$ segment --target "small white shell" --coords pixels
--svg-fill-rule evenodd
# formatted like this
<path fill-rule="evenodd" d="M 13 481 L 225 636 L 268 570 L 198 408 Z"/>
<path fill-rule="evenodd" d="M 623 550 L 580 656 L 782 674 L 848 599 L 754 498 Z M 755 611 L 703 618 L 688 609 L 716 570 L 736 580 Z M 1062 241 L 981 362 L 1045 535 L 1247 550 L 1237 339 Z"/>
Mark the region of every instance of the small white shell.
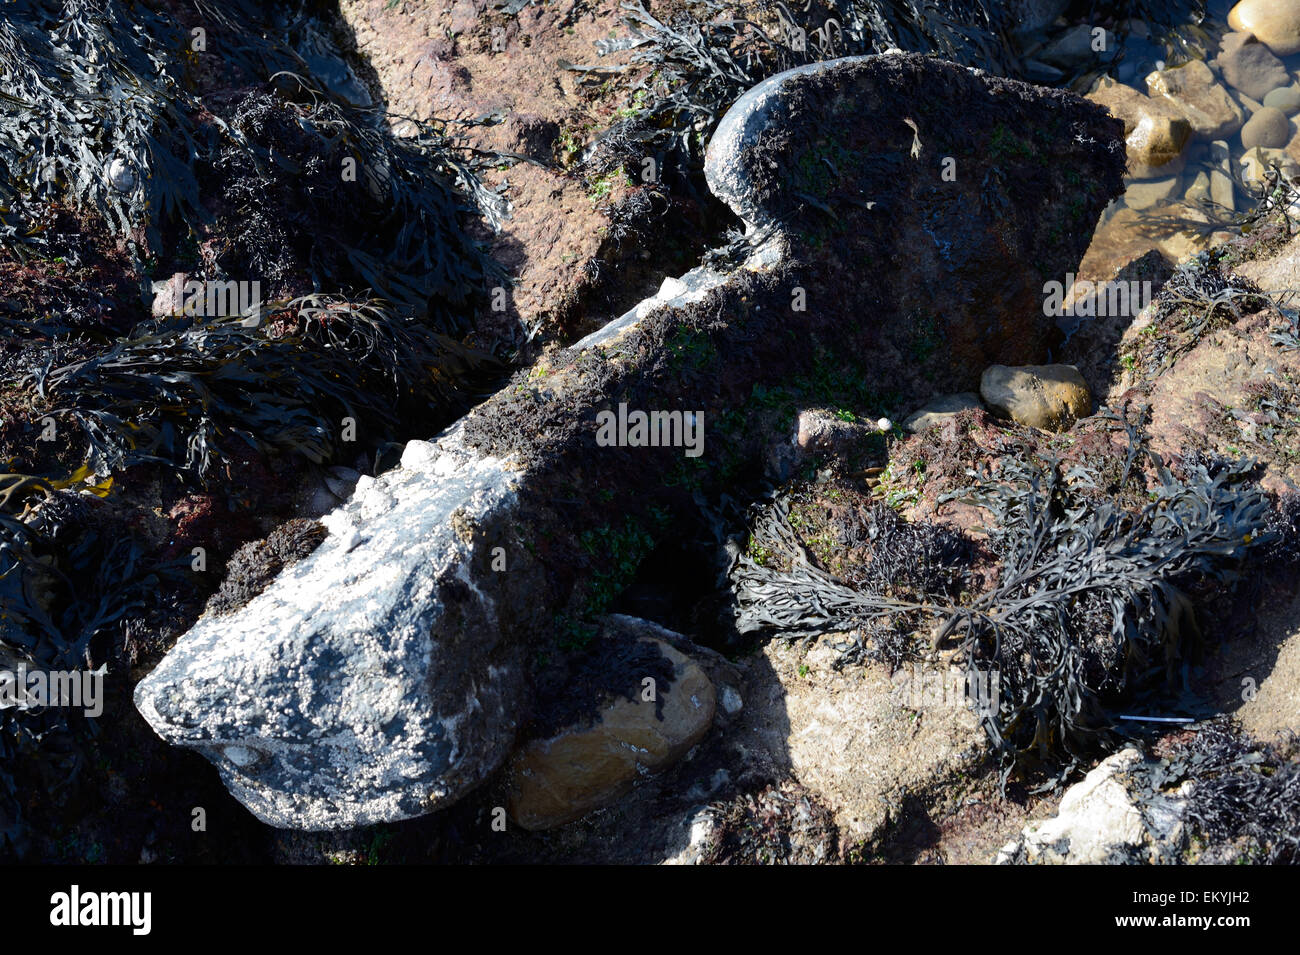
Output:
<path fill-rule="evenodd" d="M 117 191 L 121 193 L 131 192 L 135 187 L 137 179 L 134 171 L 126 161 L 118 157 L 110 161 L 106 171 L 109 184 Z"/>
<path fill-rule="evenodd" d="M 893 423 L 888 417 L 881 417 L 876 423 L 877 430 L 881 432 L 889 432 L 893 430 Z"/>

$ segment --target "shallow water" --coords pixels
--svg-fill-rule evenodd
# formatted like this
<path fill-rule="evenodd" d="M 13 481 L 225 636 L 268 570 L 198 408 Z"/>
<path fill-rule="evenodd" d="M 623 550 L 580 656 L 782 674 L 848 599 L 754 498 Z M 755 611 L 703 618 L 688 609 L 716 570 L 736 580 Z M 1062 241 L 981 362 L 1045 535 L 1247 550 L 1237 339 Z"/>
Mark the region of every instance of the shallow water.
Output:
<path fill-rule="evenodd" d="M 1262 187 L 1259 165 L 1250 163 L 1239 132 L 1218 143 L 1193 138 L 1183 153 L 1184 163 L 1169 163 L 1161 174 L 1149 178 L 1127 177 L 1127 193 L 1106 210 L 1078 274 L 1079 280 L 1104 281 L 1113 278 L 1115 271 L 1150 249 L 1159 249 L 1172 264 L 1225 237 L 1235 218 L 1256 205 Z M 1145 80 L 1157 70 L 1176 67 L 1196 58 L 1205 61 L 1247 119 L 1262 106 L 1225 83 L 1213 60 L 1220 50 L 1220 38 L 1231 29 L 1226 20 L 1236 0 L 1210 0 L 1203 20 L 1196 19 L 1189 5 L 1185 23 L 1170 36 L 1132 19 L 1118 26 L 1114 56 L 1110 63 L 1067 84 L 1082 95 L 1094 89 L 1104 75 L 1145 94 L 1151 93 Z M 1288 146 L 1272 157 L 1281 161 L 1283 175 L 1300 175 L 1300 125 L 1296 124 L 1300 113 L 1290 116 Z M 1280 58 L 1289 75 L 1289 87 L 1300 92 L 1300 54 Z"/>

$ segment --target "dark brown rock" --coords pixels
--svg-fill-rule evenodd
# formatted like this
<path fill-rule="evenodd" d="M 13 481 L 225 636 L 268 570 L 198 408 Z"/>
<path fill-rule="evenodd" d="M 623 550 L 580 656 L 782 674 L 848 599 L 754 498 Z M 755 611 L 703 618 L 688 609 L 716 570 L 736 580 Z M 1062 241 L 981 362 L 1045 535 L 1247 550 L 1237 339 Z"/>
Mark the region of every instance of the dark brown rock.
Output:
<path fill-rule="evenodd" d="M 870 314 L 861 332 L 871 361 L 901 392 L 972 391 L 981 369 L 990 363 L 1027 364 L 1043 360 L 1051 323 L 1043 315 L 1044 282 L 1075 270 L 1104 206 L 1121 192 L 1125 157 L 1121 123 L 1079 96 L 992 77 L 916 55 L 841 59 L 760 83 L 734 106 L 709 145 L 706 172 L 712 189 L 751 224 L 778 222 L 795 260 L 814 267 L 806 283 L 811 324 L 832 313 L 842 329 Z"/>

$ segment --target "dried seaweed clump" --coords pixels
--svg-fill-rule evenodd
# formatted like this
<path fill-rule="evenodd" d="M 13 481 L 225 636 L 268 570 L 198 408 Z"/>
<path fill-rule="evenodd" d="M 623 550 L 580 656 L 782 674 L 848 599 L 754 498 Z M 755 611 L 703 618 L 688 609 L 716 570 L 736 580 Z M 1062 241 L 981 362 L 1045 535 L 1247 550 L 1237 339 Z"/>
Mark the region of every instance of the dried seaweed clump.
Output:
<path fill-rule="evenodd" d="M 15 499 L 8 496 L 0 513 L 0 669 L 9 673 L 94 669 L 113 648 L 100 646 L 98 639 L 127 616 L 159 601 L 161 575 L 172 573 L 175 567 L 146 564 L 141 546 L 119 526 L 101 518 L 91 503 L 71 492 L 50 490 L 36 503 L 26 500 L 20 520 Z M 81 710 L 62 706 L 38 707 L 0 705 L 0 848 L 19 846 L 24 838 L 21 801 L 15 777 L 19 760 L 42 760 L 44 777 L 52 786 L 71 777 L 77 766 L 76 749 L 65 744 L 71 729 L 85 725 Z"/>
<path fill-rule="evenodd" d="M 1212 331 L 1232 325 L 1242 318 L 1269 306 L 1271 302 L 1252 281 L 1224 272 L 1223 259 L 1228 251 L 1220 248 L 1199 253 L 1181 265 L 1164 285 L 1153 303 L 1154 313 L 1151 323 L 1126 348 L 1122 360 L 1147 380 L 1153 379 L 1170 367 Z"/>
<path fill-rule="evenodd" d="M 242 446 L 266 453 L 293 453 L 319 463 L 334 457 L 352 440 L 357 448 L 378 448 L 416 421 L 442 422 L 467 406 L 473 385 L 496 366 L 484 356 L 397 314 L 382 301 L 354 302 L 332 296 L 309 295 L 283 305 L 258 324 L 240 319 L 165 319 L 140 324 L 133 333 L 92 358 L 35 372 L 31 383 L 56 406 L 50 416 L 76 426 L 87 437 L 89 466 L 100 476 L 140 463 L 161 463 L 200 483 L 220 479 L 214 468 Z M 350 437 L 346 419 L 352 420 L 356 434 Z"/>
<path fill-rule="evenodd" d="M 236 550 L 227 563 L 227 572 L 219 590 L 208 602 L 207 612 L 216 615 L 233 613 L 264 590 L 283 568 L 310 554 L 327 536 L 327 529 L 318 522 L 302 518 L 294 518 L 275 528 L 265 540 L 249 542 Z"/>
<path fill-rule="evenodd" d="M 833 863 L 839 861 L 839 833 L 832 814 L 814 793 L 794 781 L 787 780 L 778 785 L 770 785 L 755 793 L 743 793 L 728 802 L 708 807 L 713 827 L 704 849 L 702 864 L 749 865 L 805 865 Z"/>
<path fill-rule="evenodd" d="M 1186 817 L 1203 863 L 1300 864 L 1300 738 L 1292 734 L 1269 744 L 1254 741 L 1231 721 L 1221 720 L 1204 726 L 1170 758 L 1167 773 L 1172 780 L 1192 779 Z"/>
<path fill-rule="evenodd" d="M 877 503 L 862 507 L 835 507 L 827 510 L 827 521 L 834 536 L 833 553 L 821 554 L 822 547 L 813 550 L 824 568 L 834 570 L 839 579 L 860 591 L 900 601 L 923 604 L 936 599 L 956 600 L 970 585 L 974 550 L 968 538 L 951 526 L 922 521 L 907 521 L 887 504 Z M 913 632 L 922 625 L 923 614 L 918 611 L 864 622 L 835 647 L 840 653 L 835 668 L 877 660 L 895 670 L 914 654 Z M 808 508 L 800 507 L 800 524 Z M 806 538 L 809 530 L 799 528 Z"/>
<path fill-rule="evenodd" d="M 1137 690 L 1171 682 L 1198 638 L 1189 588 L 1208 579 L 1227 585 L 1237 580 L 1245 556 L 1275 541 L 1268 525 L 1273 509 L 1266 494 L 1248 479 L 1252 467 L 1246 461 L 1212 472 L 1193 464 L 1180 479 L 1151 454 L 1155 479 L 1143 506 L 1136 511 L 1087 492 L 1096 485 L 1095 475 L 1080 464 L 1065 471 L 1053 461 L 1027 463 L 1007 457 L 994 473 L 972 473 L 976 483 L 955 495 L 989 513 L 988 545 L 1001 563 L 994 585 L 976 596 L 956 601 L 941 591 L 901 595 L 865 578 L 856 587 L 814 565 L 803 552 L 779 507 L 755 527 L 764 547 L 788 555 L 784 566 L 771 569 L 742 554 L 731 571 L 740 628 L 789 635 L 864 630 L 864 643 L 902 628 L 940 648 L 953 637 L 973 679 L 990 671 L 999 673 L 1000 699 L 997 711 L 979 711 L 981 723 L 1004 760 L 1004 777 L 1016 762 L 1031 756 L 1067 770 L 1087 759 L 1108 737 L 1112 721 L 1109 706 Z M 851 661 L 870 656 L 861 646 L 849 646 Z M 1135 453 L 1145 454 L 1134 434 Z M 1142 474 L 1135 468 L 1125 482 Z"/>
<path fill-rule="evenodd" d="M 985 720 L 985 728 L 1004 755 L 1057 752 L 1075 763 L 1085 760 L 1107 733 L 1111 721 L 1105 702 L 1163 679 L 1171 682 L 1198 638 L 1188 587 L 1204 579 L 1235 583 L 1245 554 L 1271 541 L 1265 524 L 1271 508 L 1266 494 L 1247 479 L 1252 469 L 1247 461 L 1212 473 L 1193 466 L 1181 480 L 1152 456 L 1156 479 L 1147 504 L 1136 513 L 1109 502 L 1086 497 L 1070 485 L 1092 482 L 1092 474 L 1079 465 L 1062 475 L 1055 466 L 1005 461 L 997 475 L 986 475 L 964 496 L 990 513 L 989 541 L 1003 563 L 996 586 L 966 606 L 952 609 L 940 632 L 961 632 L 968 668 L 993 666 L 999 671 L 1002 702 L 999 713 Z"/>
<path fill-rule="evenodd" d="M 952 527 L 923 521 L 911 522 L 904 519 L 893 509 L 883 504 L 876 504 L 862 512 L 856 512 L 841 528 L 841 540 L 845 547 L 870 547 L 871 557 L 869 563 L 853 565 L 845 575 L 845 581 L 859 588 L 896 597 L 906 595 L 921 599 L 935 595 L 957 596 L 965 585 L 971 554 L 970 541 Z"/>

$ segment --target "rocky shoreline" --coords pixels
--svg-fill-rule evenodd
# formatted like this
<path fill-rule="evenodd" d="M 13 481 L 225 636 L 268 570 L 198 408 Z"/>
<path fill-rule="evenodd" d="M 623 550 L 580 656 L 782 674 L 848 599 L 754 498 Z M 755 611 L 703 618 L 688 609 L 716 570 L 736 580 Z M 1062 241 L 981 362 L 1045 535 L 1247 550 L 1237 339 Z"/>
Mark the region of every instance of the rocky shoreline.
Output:
<path fill-rule="evenodd" d="M 31 743 L 28 706 L 6 707 L 0 819 L 4 853 L 25 861 L 827 863 L 1296 862 L 1296 575 L 1300 570 L 1300 327 L 1290 301 L 1300 257 L 1294 188 L 1300 5 L 1241 2 L 1217 30 L 1183 33 L 1203 55 L 1136 76 L 1157 35 L 1131 20 L 1080 21 L 1066 3 L 966 4 L 1022 76 L 1072 92 L 824 33 L 812 57 L 775 9 L 736 7 L 781 38 L 727 63 L 746 41 L 717 6 L 710 21 L 675 3 L 621 19 L 615 8 L 342 2 L 333 21 L 235 9 L 226 27 L 258 25 L 270 45 L 250 58 L 197 55 L 198 74 L 154 87 L 195 132 L 194 213 L 151 202 L 131 160 L 101 163 L 126 228 L 29 187 L 7 200 L 4 248 L 3 506 L 3 660 L 108 668 L 100 736 L 79 715 L 47 711 Z M 257 277 L 268 295 L 232 316 L 185 311 L 180 275 L 218 284 Z M 665 78 L 673 42 L 725 66 L 728 86 L 689 94 Z M 892 25 L 928 51 L 972 59 L 979 44 L 923 21 Z M 357 140 L 360 176 L 340 177 L 361 226 L 350 237 L 332 221 L 333 172 Z M 149 30 L 189 29 L 206 21 L 182 4 L 160 3 Z M 291 59 L 316 88 L 309 96 L 267 78 Z M 227 835 L 191 840 L 194 806 Z M 162 292 L 150 306 L 131 301 L 131 284 Z M 1224 810 L 1227 791 L 1246 794 L 1249 813 Z"/>

